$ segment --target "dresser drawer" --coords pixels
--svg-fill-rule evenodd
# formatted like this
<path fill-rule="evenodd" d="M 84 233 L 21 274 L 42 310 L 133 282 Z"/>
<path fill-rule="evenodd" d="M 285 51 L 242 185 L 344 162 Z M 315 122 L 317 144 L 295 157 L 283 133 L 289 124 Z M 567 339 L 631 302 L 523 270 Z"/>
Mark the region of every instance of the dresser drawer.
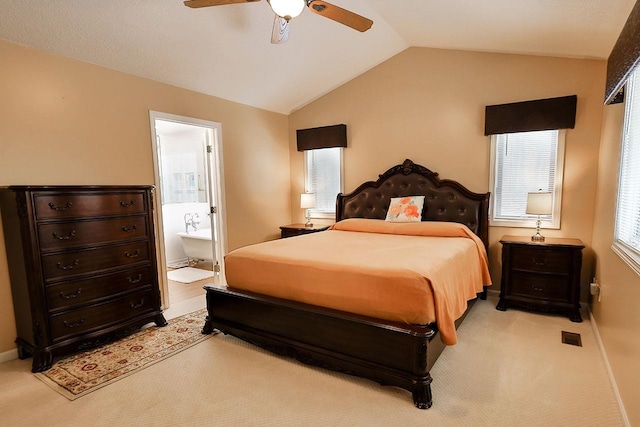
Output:
<path fill-rule="evenodd" d="M 121 215 L 135 213 L 142 213 L 146 211 L 144 197 L 144 193 L 126 192 L 121 193 L 109 194 L 90 193 L 92 194 L 71 193 L 67 194 L 58 194 L 36 193 L 34 197 L 35 212 L 37 220 L 46 219 L 75 218 L 108 215 Z"/>
<path fill-rule="evenodd" d="M 149 241 L 142 241 L 121 245 L 117 245 L 73 251 L 69 251 L 64 253 L 46 254 L 42 256 L 43 275 L 46 283 L 54 280 L 94 272 L 98 272 L 110 269 L 147 261 L 149 260 Z"/>
<path fill-rule="evenodd" d="M 154 303 L 154 296 L 152 290 L 146 290 L 100 304 L 74 310 L 50 316 L 50 325 L 51 337 L 55 342 L 78 334 L 87 333 L 95 329 L 102 329 L 110 325 L 120 323 L 149 311 L 153 309 Z"/>
<path fill-rule="evenodd" d="M 151 284 L 151 278 L 155 276 L 155 272 L 151 271 L 152 266 L 136 268 L 116 273 L 79 280 L 70 281 L 46 286 L 47 304 L 49 312 L 59 311 L 88 303 L 94 301 L 107 298 L 147 286 L 155 285 L 155 280 Z"/>
<path fill-rule="evenodd" d="M 512 278 L 510 294 L 514 296 L 521 296 L 533 298 L 537 298 L 541 300 L 554 300 L 567 302 L 571 300 L 571 283 L 565 278 L 553 276 L 538 276 L 519 273 L 513 273 Z"/>
<path fill-rule="evenodd" d="M 46 251 L 95 244 L 99 244 L 124 241 L 148 236 L 149 232 L 145 216 L 139 216 L 122 217 L 110 219 L 70 222 L 48 223 L 39 223 L 38 228 L 38 234 L 41 250 Z"/>
<path fill-rule="evenodd" d="M 571 270 L 571 252 L 565 251 L 542 248 L 535 248 L 520 247 L 512 249 L 512 255 L 511 266 L 513 269 L 537 272 L 564 274 L 568 274 Z"/>

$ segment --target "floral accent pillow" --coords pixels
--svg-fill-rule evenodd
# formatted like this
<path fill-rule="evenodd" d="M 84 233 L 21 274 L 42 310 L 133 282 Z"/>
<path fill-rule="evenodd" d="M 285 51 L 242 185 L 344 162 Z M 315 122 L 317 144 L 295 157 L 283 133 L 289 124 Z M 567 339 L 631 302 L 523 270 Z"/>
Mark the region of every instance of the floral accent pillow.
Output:
<path fill-rule="evenodd" d="M 421 218 L 424 201 L 424 196 L 406 196 L 408 197 L 392 198 L 389 208 L 387 212 L 386 221 L 395 222 L 420 222 Z"/>

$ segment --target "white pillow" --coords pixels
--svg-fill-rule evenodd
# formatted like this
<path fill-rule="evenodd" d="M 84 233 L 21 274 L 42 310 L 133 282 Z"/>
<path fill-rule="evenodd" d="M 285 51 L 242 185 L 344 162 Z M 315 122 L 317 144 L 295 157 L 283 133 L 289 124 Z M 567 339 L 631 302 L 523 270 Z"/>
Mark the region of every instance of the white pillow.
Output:
<path fill-rule="evenodd" d="M 421 220 L 423 205 L 425 196 L 408 196 L 406 197 L 393 198 L 392 197 L 385 221 L 396 222 L 420 222 Z"/>

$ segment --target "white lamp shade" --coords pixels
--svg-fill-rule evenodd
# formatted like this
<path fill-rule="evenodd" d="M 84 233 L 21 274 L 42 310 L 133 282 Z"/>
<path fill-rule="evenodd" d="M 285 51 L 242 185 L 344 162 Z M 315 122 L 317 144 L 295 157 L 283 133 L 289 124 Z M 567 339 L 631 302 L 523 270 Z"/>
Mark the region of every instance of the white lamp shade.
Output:
<path fill-rule="evenodd" d="M 553 194 L 549 192 L 537 192 L 533 193 L 528 193 L 527 202 L 526 213 L 534 215 L 548 215 L 552 214 L 553 204 Z"/>
<path fill-rule="evenodd" d="M 300 207 L 304 209 L 307 209 L 315 207 L 315 194 L 313 193 L 302 193 L 300 199 Z"/>
<path fill-rule="evenodd" d="M 269 3 L 274 13 L 283 18 L 288 19 L 297 17 L 301 14 L 305 6 L 305 0 L 269 0 Z"/>

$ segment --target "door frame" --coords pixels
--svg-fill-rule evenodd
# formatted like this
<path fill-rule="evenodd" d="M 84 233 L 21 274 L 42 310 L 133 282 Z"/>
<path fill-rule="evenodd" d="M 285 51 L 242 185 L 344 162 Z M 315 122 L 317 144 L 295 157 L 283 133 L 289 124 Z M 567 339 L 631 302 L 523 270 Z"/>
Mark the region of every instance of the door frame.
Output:
<path fill-rule="evenodd" d="M 158 264 L 157 268 L 161 292 L 162 308 L 167 309 L 170 304 L 169 298 L 162 210 L 162 191 L 160 177 L 160 163 L 155 124 L 156 120 L 168 121 L 210 129 L 213 136 L 211 143 L 212 147 L 211 160 L 213 168 L 208 172 L 215 174 L 213 181 L 216 187 L 214 192 L 216 200 L 210 201 L 216 208 L 216 221 L 212 221 L 212 227 L 214 223 L 218 239 L 214 241 L 214 251 L 216 260 L 220 266 L 220 271 L 217 277 L 221 284 L 226 284 L 223 259 L 227 252 L 226 208 L 224 189 L 224 178 L 222 148 L 222 127 L 221 123 L 161 112 L 149 110 L 151 134 L 152 152 L 154 172 L 155 195 L 153 199 L 156 240 L 156 249 Z"/>

